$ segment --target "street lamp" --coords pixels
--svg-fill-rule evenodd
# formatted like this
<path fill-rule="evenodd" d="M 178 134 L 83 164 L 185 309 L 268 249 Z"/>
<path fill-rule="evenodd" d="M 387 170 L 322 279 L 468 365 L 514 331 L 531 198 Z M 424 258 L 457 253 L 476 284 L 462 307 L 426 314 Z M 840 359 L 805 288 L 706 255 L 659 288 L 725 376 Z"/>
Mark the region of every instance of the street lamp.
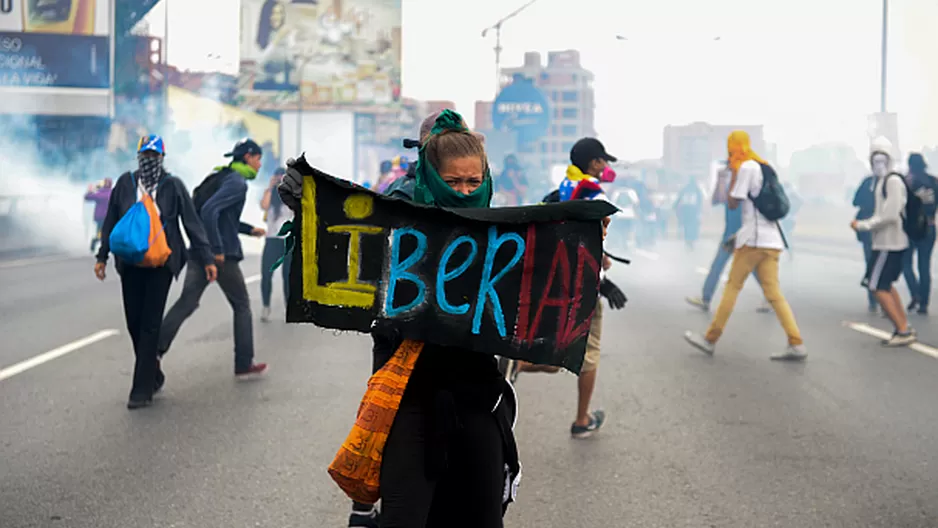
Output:
<path fill-rule="evenodd" d="M 500 79 L 500 58 L 502 49 L 501 44 L 501 31 L 503 23 L 515 17 L 538 1 L 539 0 L 529 0 L 528 2 L 506 16 L 499 20 L 493 25 L 483 30 L 481 36 L 486 37 L 489 31 L 494 29 L 496 33 L 496 43 L 494 48 L 495 54 L 495 69 L 496 87 L 495 96 L 497 96 L 501 86 Z"/>
<path fill-rule="evenodd" d="M 886 100 L 887 94 L 887 56 L 888 34 L 888 15 L 889 11 L 888 4 L 888 0 L 883 0 L 882 27 L 881 52 L 881 91 L 880 112 L 885 114 L 887 106 Z"/>

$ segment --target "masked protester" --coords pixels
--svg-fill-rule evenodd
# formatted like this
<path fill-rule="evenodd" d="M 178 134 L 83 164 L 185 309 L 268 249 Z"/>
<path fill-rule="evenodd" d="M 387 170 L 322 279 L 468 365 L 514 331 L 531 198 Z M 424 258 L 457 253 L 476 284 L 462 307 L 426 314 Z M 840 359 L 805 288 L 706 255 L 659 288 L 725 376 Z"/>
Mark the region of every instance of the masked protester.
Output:
<path fill-rule="evenodd" d="M 132 386 L 127 406 L 132 410 L 150 405 L 154 394 L 162 388 L 165 380 L 157 355 L 159 334 L 163 312 L 173 278 L 178 276 L 183 266 L 190 260 L 190 273 L 197 273 L 207 283 L 216 279 L 216 270 L 204 229 L 184 184 L 163 169 L 164 147 L 162 137 L 151 135 L 142 138 L 138 146 L 138 170 L 124 174 L 117 181 L 110 195 L 106 214 L 101 227 L 101 244 L 94 270 L 97 277 L 103 281 L 106 275 L 106 265 L 110 249 L 110 235 L 114 227 L 127 211 L 146 194 L 153 199 L 158 210 L 171 254 L 165 264 L 159 267 L 139 267 L 116 259 L 115 266 L 120 276 L 125 317 L 136 357 Z M 179 227 L 180 220 L 185 229 L 193 251 L 188 252 Z"/>
<path fill-rule="evenodd" d="M 909 312 L 917 308 L 918 314 L 927 316 L 931 290 L 931 259 L 936 241 L 936 210 L 938 206 L 938 179 L 927 172 L 927 165 L 922 155 L 918 153 L 911 153 L 908 159 L 909 173 L 907 177 L 909 191 L 920 199 L 926 216 L 928 220 L 928 227 L 924 237 L 918 240 L 910 240 L 910 247 L 906 254 L 904 264 L 904 275 L 911 294 L 912 300 L 908 307 Z M 917 257 L 918 277 L 913 267 L 913 261 Z"/>
<path fill-rule="evenodd" d="M 267 232 L 240 221 L 248 189 L 247 182 L 256 178 L 262 160 L 262 150 L 256 142 L 248 138 L 238 142 L 226 156 L 233 159 L 228 166 L 217 167 L 194 192 L 194 203 L 204 225 L 218 271 L 218 282 L 233 311 L 234 323 L 234 373 L 237 379 L 253 378 L 266 371 L 266 363 L 254 363 L 253 327 L 249 296 L 240 263 L 243 257 L 239 233 L 262 238 Z M 159 352 L 161 358 L 167 353 L 182 324 L 194 313 L 208 284 L 202 275 L 189 268 L 180 297 L 166 314 L 160 331 Z"/>
<path fill-rule="evenodd" d="M 774 309 L 778 320 L 787 335 L 788 343 L 786 347 L 770 355 L 771 360 L 804 361 L 807 356 L 801 335 L 790 306 L 781 291 L 779 280 L 779 259 L 785 244 L 779 223 L 768 220 L 756 207 L 753 198 L 760 195 L 764 179 L 763 167 L 768 165 L 751 147 L 749 134 L 744 131 L 733 131 L 727 139 L 728 167 L 731 172 L 727 206 L 732 209 L 742 208 L 741 226 L 732 239 L 734 248 L 729 278 L 722 295 L 720 305 L 704 335 L 689 331 L 685 333 L 685 340 L 706 354 L 712 355 L 735 306 L 739 294 L 749 274 L 755 271 L 766 299 Z"/>

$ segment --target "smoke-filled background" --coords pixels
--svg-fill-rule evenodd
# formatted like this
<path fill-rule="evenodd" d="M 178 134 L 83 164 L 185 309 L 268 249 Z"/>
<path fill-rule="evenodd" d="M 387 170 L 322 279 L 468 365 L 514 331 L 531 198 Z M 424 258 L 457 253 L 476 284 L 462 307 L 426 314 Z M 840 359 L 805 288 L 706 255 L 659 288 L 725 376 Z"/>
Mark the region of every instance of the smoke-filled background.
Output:
<path fill-rule="evenodd" d="M 648 5 L 586 1 L 543 0 L 506 6 L 493 0 L 472 3 L 420 0 L 284 0 L 116 2 L 111 20 L 104 15 L 108 1 L 86 0 L 73 9 L 96 8 L 93 27 L 13 27 L 0 20 L 0 32 L 0 252 L 85 251 L 93 231 L 91 205 L 83 200 L 89 186 L 136 168 L 134 148 L 141 134 L 163 134 L 167 150 L 166 166 L 192 189 L 214 167 L 228 161 L 221 156 L 241 137 L 251 136 L 265 147 L 264 165 L 247 201 L 245 221 L 261 223 L 258 199 L 275 166 L 304 151 L 315 165 L 341 177 L 377 187 L 403 173 L 417 152 L 403 150 L 400 139 L 413 136 L 422 117 L 435 110 L 454 107 L 486 138 L 500 204 L 536 202 L 556 184 L 551 175 L 563 171 L 573 140 L 598 135 L 619 158 L 620 181 L 609 188 L 628 202 L 627 186 L 648 190 L 641 198 L 663 237 L 678 236 L 681 226 L 671 206 L 691 178 L 709 197 L 715 164 L 724 154 L 725 135 L 738 126 L 751 131 L 756 146 L 803 202 L 793 236 L 851 245 L 852 193 L 867 171 L 868 142 L 876 135 L 893 141 L 899 171 L 909 151 L 922 151 L 933 166 L 938 164 L 938 59 L 929 43 L 938 19 L 938 6 L 930 0 L 894 1 L 890 9 L 885 41 L 881 0 L 831 0 L 825 3 L 722 0 L 703 3 L 674 0 Z M 703 208 L 703 233 L 721 231 L 722 212 Z M 505 101 L 542 109 L 539 115 L 504 114 Z M 886 42 L 888 91 L 881 106 L 881 54 Z M 531 82 L 531 90 L 511 93 L 517 74 Z M 523 11 L 480 36 L 480 32 L 522 5 Z M 77 54 L 97 37 L 96 60 Z M 501 40 L 497 80 L 492 51 L 497 33 Z M 518 171 L 503 173 L 507 155 L 516 154 Z M 103 75 L 100 60 L 110 63 L 112 76 Z M 15 1 L 14 9 L 29 9 L 26 1 Z M 440 43 L 448 43 L 445 58 L 439 55 Z"/>

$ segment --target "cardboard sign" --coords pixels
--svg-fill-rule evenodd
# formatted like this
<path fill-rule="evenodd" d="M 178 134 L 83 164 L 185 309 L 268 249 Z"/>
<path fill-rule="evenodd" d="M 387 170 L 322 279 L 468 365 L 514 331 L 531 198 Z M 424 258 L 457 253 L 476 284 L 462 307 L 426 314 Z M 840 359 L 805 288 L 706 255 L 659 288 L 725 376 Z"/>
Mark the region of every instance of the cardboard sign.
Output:
<path fill-rule="evenodd" d="M 440 209 L 386 197 L 312 169 L 302 157 L 292 167 L 304 175 L 302 204 L 294 226 L 297 243 L 294 252 L 287 322 L 310 322 L 325 328 L 369 332 L 376 320 L 388 320 L 404 338 L 563 367 L 578 373 L 582 364 L 590 323 L 597 301 L 602 255 L 601 219 L 615 212 L 615 207 L 603 201 L 584 201 L 510 208 L 474 209 Z"/>

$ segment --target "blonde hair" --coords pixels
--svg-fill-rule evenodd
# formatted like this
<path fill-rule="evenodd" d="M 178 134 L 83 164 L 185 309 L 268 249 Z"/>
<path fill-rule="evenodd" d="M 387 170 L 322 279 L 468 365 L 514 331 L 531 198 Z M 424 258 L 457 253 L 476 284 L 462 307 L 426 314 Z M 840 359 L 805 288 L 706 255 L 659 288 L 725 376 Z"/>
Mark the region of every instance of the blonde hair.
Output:
<path fill-rule="evenodd" d="M 480 157 L 484 171 L 488 166 L 487 158 L 483 141 L 479 135 L 467 130 L 444 130 L 436 134 L 430 135 L 423 140 L 427 161 L 439 172 L 445 163 L 451 160 L 467 157 Z"/>

